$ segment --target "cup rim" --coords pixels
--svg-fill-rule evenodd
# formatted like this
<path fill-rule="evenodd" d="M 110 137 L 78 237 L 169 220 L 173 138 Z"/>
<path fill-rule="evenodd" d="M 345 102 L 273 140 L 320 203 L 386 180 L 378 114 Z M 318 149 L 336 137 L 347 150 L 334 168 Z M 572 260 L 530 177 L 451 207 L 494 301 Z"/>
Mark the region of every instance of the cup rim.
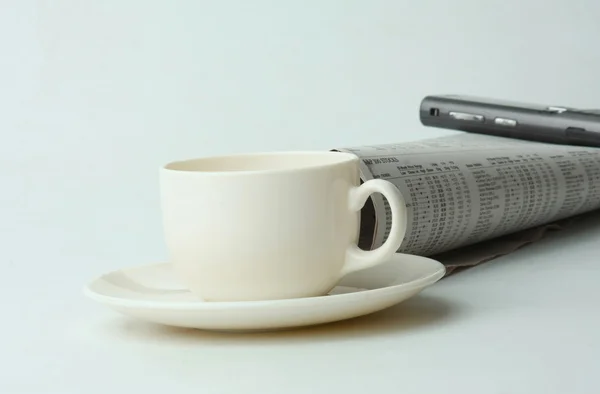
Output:
<path fill-rule="evenodd" d="M 199 157 L 171 161 L 164 164 L 160 168 L 162 172 L 175 174 L 202 175 L 207 176 L 211 175 L 228 176 L 259 174 L 265 174 L 288 173 L 303 171 L 307 171 L 331 167 L 343 166 L 349 163 L 359 161 L 359 156 L 348 152 L 333 150 L 299 150 L 297 151 L 265 151 L 259 152 L 237 153 Z M 252 158 L 261 156 L 311 156 L 336 157 L 340 159 L 334 161 L 280 168 L 252 169 L 246 170 L 242 169 L 238 170 L 195 170 L 176 168 L 186 165 L 216 160 L 242 158 Z"/>

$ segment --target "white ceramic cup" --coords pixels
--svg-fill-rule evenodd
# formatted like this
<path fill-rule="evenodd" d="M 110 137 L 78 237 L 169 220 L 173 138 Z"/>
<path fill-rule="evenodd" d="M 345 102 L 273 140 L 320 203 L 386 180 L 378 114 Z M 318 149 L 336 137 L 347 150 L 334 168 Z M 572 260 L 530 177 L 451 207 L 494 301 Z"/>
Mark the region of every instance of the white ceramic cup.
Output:
<path fill-rule="evenodd" d="M 393 183 L 382 180 L 369 180 L 360 185 L 358 157 L 349 153 L 324 151 L 320 152 L 286 152 L 262 153 L 203 158 L 169 163 L 161 169 L 161 199 L 165 237 L 170 261 L 183 284 L 206 301 L 246 301 L 284 299 L 323 295 L 330 291 L 344 275 L 382 263 L 391 257 L 400 246 L 406 232 L 406 215 L 404 199 Z M 388 200 L 392 215 L 391 233 L 383 245 L 372 251 L 361 250 L 357 245 L 359 231 L 360 211 L 370 194 L 380 192 Z"/>

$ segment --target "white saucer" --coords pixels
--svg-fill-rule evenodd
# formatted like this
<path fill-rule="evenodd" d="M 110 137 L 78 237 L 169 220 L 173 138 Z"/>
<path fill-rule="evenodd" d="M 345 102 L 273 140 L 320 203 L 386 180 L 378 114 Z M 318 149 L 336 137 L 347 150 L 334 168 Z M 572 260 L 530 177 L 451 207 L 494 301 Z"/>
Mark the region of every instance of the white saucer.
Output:
<path fill-rule="evenodd" d="M 267 330 L 288 328 L 326 323 L 361 316 L 381 310 L 408 299 L 444 276 L 446 267 L 432 259 L 411 255 L 397 254 L 389 261 L 376 267 L 350 274 L 328 295 L 316 297 L 270 301 L 232 302 L 205 302 L 184 288 L 175 278 L 169 264 L 165 263 L 124 269 L 106 274 L 92 281 L 85 289 L 85 294 L 94 300 L 128 316 L 155 323 L 173 326 L 211 330 Z"/>

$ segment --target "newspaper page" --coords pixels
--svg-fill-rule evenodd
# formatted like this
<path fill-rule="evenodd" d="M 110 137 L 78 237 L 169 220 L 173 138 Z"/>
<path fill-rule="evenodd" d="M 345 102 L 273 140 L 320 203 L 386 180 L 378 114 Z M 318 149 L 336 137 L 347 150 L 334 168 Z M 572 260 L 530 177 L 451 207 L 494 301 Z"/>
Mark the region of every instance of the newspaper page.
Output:
<path fill-rule="evenodd" d="M 592 148 L 542 143 L 476 134 L 463 133 L 446 137 L 405 143 L 356 147 L 335 150 L 355 153 L 361 160 L 361 180 L 366 180 L 379 178 L 389 180 L 397 186 L 405 198 L 408 212 L 407 233 L 399 252 L 429 256 L 534 227 L 600 208 L 600 148 Z M 382 244 L 391 229 L 391 216 L 389 205 L 381 195 L 377 194 L 372 197 L 374 217 L 370 248 L 375 248 Z"/>

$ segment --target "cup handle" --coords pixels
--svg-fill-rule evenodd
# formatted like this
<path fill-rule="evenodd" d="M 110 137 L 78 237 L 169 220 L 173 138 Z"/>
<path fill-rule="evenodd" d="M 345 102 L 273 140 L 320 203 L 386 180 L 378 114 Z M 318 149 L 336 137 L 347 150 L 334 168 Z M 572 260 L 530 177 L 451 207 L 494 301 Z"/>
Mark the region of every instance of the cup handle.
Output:
<path fill-rule="evenodd" d="M 365 182 L 361 185 L 357 187 L 353 187 L 349 192 L 349 209 L 353 211 L 360 211 L 371 194 L 378 192 L 382 194 L 387 200 L 391 208 L 392 220 L 391 230 L 387 239 L 381 246 L 374 250 L 368 251 L 362 250 L 355 244 L 351 245 L 346 252 L 346 261 L 341 274 L 343 276 L 352 272 L 369 268 L 384 262 L 393 256 L 400 247 L 405 236 L 407 224 L 407 217 L 405 200 L 399 190 L 391 182 L 380 179 L 373 179 Z"/>

